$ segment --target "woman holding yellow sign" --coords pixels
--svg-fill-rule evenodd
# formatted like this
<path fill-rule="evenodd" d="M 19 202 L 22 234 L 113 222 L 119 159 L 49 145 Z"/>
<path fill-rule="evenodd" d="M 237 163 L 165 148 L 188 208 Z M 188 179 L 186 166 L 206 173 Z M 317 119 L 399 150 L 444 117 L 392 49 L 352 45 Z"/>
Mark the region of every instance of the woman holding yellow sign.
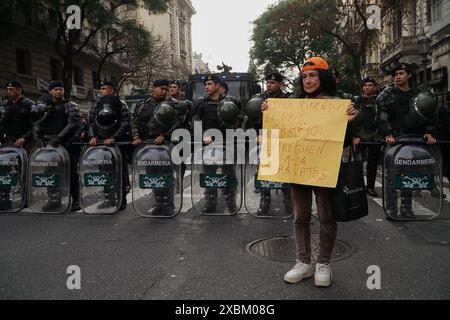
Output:
<path fill-rule="evenodd" d="M 292 191 L 294 218 L 293 225 L 297 251 L 297 262 L 293 268 L 284 276 L 284 280 L 289 283 L 297 283 L 306 278 L 315 276 L 315 286 L 326 287 L 330 286 L 332 279 L 332 274 L 330 266 L 330 260 L 336 237 L 337 231 L 337 224 L 332 212 L 332 188 L 296 184 L 292 184 Z M 323 58 L 318 57 L 314 57 L 307 60 L 303 65 L 301 69 L 301 78 L 300 85 L 302 93 L 298 98 L 309 99 L 339 99 L 336 96 L 336 83 L 328 64 Z M 320 233 L 319 254 L 315 268 L 315 271 L 311 259 L 311 231 L 310 227 L 312 200 L 312 190 L 315 194 L 320 225 Z M 348 122 L 351 122 L 358 114 L 353 103 L 347 107 Z M 344 148 L 350 145 L 352 140 L 351 130 L 348 125 L 344 143 Z M 264 102 L 261 109 L 264 111 L 268 109 L 268 103 Z"/>

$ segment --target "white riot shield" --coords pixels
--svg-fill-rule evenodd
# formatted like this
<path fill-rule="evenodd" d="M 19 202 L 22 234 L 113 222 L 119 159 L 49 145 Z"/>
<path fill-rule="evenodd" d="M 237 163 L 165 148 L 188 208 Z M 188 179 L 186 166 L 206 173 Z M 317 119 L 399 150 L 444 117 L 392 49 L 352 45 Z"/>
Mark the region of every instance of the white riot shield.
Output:
<path fill-rule="evenodd" d="M 191 181 L 191 199 L 193 208 L 201 214 L 208 215 L 234 215 L 239 211 L 242 205 L 242 176 L 243 174 L 242 165 L 235 163 L 235 155 L 233 149 L 222 146 L 216 146 L 210 145 L 202 148 L 195 152 L 192 164 Z"/>
<path fill-rule="evenodd" d="M 34 149 L 30 155 L 29 166 L 29 177 L 28 181 L 29 193 L 29 207 L 33 213 L 40 213 L 61 214 L 67 211 L 70 206 L 70 161 L 69 154 L 63 146 L 53 147 L 49 145 L 45 147 L 39 147 Z"/>
<path fill-rule="evenodd" d="M 383 169 L 383 205 L 386 216 L 390 219 L 395 220 L 428 220 L 436 218 L 439 214 L 442 208 L 442 160 L 441 153 L 438 147 L 426 144 L 421 135 L 405 135 L 397 138 L 397 144 L 387 147 L 384 154 Z M 432 191 L 440 195 L 440 197 L 432 197 Z"/>
<path fill-rule="evenodd" d="M 28 157 L 25 149 L 8 146 L 2 146 L 0 149 L 0 212 L 9 212 L 11 213 L 18 212 L 24 208 L 26 201 L 26 177 L 28 166 Z"/>
<path fill-rule="evenodd" d="M 80 205 L 83 211 L 88 214 L 112 214 L 117 212 L 121 206 L 122 196 L 122 171 L 121 167 L 122 163 L 121 152 L 117 146 L 94 146 L 85 148 L 80 157 Z"/>
<path fill-rule="evenodd" d="M 244 201 L 246 209 L 250 214 L 260 218 L 281 218 L 283 219 L 292 216 L 291 192 L 290 187 L 287 183 L 258 180 L 257 178 L 259 163 L 259 147 L 256 147 L 252 150 L 250 150 L 245 168 L 245 172 Z"/>
<path fill-rule="evenodd" d="M 135 151 L 133 158 L 132 188 L 133 206 L 135 210 L 140 216 L 156 218 L 160 217 L 167 218 L 174 217 L 181 211 L 182 205 L 182 193 L 175 193 L 176 189 L 182 190 L 181 185 L 181 166 L 173 164 L 171 157 L 172 145 L 145 145 Z"/>

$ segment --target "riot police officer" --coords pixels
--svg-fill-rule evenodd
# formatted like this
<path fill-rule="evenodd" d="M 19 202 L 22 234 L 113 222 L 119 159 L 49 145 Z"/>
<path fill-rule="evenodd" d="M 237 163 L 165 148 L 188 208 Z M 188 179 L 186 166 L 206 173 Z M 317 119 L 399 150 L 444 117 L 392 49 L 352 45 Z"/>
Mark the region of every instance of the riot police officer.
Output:
<path fill-rule="evenodd" d="M 60 81 L 53 81 L 48 85 L 48 90 L 53 99 L 50 104 L 38 104 L 33 107 L 31 114 L 33 122 L 33 133 L 38 145 L 42 146 L 49 144 L 54 147 L 60 145 L 64 145 L 68 151 L 71 159 L 70 174 L 70 188 L 72 200 L 71 211 L 75 211 L 80 209 L 79 202 L 79 193 L 77 169 L 78 161 L 78 157 L 72 153 L 70 146 L 74 139 L 80 125 L 80 112 L 78 107 L 75 103 L 65 100 L 64 95 L 64 84 Z M 56 188 L 48 188 L 49 198 L 47 204 L 43 207 L 43 211 L 50 211 L 61 206 L 61 198 L 60 191 Z"/>
<path fill-rule="evenodd" d="M 223 136 L 226 136 L 226 129 L 234 129 L 239 128 L 242 124 L 242 115 L 240 105 L 235 98 L 221 94 L 221 81 L 217 75 L 211 74 L 204 79 L 205 91 L 206 95 L 194 102 L 194 110 L 193 121 L 202 121 L 202 132 L 211 129 L 217 129 L 221 131 Z M 203 212 L 207 213 L 211 213 L 216 210 L 217 202 L 217 189 L 209 187 L 206 191 L 206 203 Z M 228 209 L 231 213 L 236 210 L 236 197 L 237 185 L 233 183 L 233 186 L 223 190 L 226 194 L 226 201 Z M 234 181 L 237 181 L 236 177 L 234 164 L 222 166 L 224 172 L 232 177 Z M 209 173 L 215 173 L 218 168 L 215 164 L 203 167 Z M 203 144 L 208 145 L 214 141 L 212 137 L 208 136 L 203 138 Z"/>
<path fill-rule="evenodd" d="M 392 145 L 396 143 L 396 138 L 401 135 L 411 133 L 422 134 L 427 144 L 435 144 L 436 140 L 433 136 L 435 128 L 433 124 L 434 119 L 425 120 L 421 121 L 421 117 L 415 118 L 410 106 L 412 101 L 419 93 L 412 85 L 413 72 L 411 66 L 406 63 L 401 63 L 391 72 L 394 79 L 394 86 L 385 88 L 376 100 L 378 111 L 377 120 L 382 136 L 387 144 Z M 401 201 L 400 214 L 406 217 L 413 217 L 412 208 L 412 190 L 402 190 L 401 195 Z M 389 216 L 393 216 L 397 215 L 396 208 L 396 192 L 388 189 L 386 203 L 386 212 Z M 426 111 L 427 104 L 416 105 L 421 113 Z M 416 99 L 416 101 L 426 101 L 426 99 Z M 425 109 L 420 111 L 421 107 Z M 392 186 L 386 186 L 387 189 Z"/>
<path fill-rule="evenodd" d="M 169 101 L 173 102 L 173 106 L 176 108 L 178 115 L 180 128 L 186 129 L 187 130 L 191 130 L 192 112 L 193 106 L 192 102 L 184 98 L 182 94 L 182 85 L 181 81 L 177 80 L 173 80 L 170 83 L 169 91 L 170 89 L 170 97 Z M 185 173 L 186 169 L 186 165 L 183 161 L 181 164 L 181 177 L 184 178 Z M 180 192 L 178 183 L 177 186 L 177 193 Z M 181 153 L 180 156 L 184 156 Z"/>
<path fill-rule="evenodd" d="M 32 135 L 30 113 L 31 109 L 34 104 L 32 100 L 24 97 L 22 93 L 23 88 L 21 82 L 17 80 L 12 80 L 7 83 L 6 89 L 7 88 L 8 99 L 4 101 L 0 104 L 0 144 L 11 144 L 18 148 L 22 147 L 29 152 L 32 147 Z M 11 208 L 10 194 L 11 190 L 11 186 L 2 186 L 0 188 L 0 207 L 3 211 Z"/>
<path fill-rule="evenodd" d="M 373 197 L 378 197 L 378 194 L 374 190 L 377 171 L 378 161 L 380 156 L 382 139 L 381 139 L 376 122 L 377 113 L 376 104 L 376 97 L 375 93 L 377 84 L 374 78 L 368 77 L 362 81 L 362 96 L 355 96 L 354 100 L 356 107 L 359 112 L 359 116 L 355 120 L 355 138 L 352 140 L 355 146 L 361 142 L 380 143 L 380 144 L 363 145 L 361 148 L 361 152 L 365 155 L 367 149 L 367 160 L 366 169 L 367 177 L 366 192 Z"/>
<path fill-rule="evenodd" d="M 32 147 L 31 143 L 33 138 L 32 129 L 32 124 L 30 116 L 31 109 L 35 103 L 31 100 L 23 96 L 23 87 L 20 81 L 16 80 L 12 80 L 7 83 L 6 89 L 7 88 L 8 99 L 0 105 L 0 142 L 3 144 L 9 143 L 17 147 L 23 147 L 29 152 Z"/>
<path fill-rule="evenodd" d="M 246 110 L 245 129 L 253 129 L 259 132 L 262 128 L 262 114 L 261 109 L 262 101 L 259 99 L 265 100 L 269 98 L 288 98 L 288 95 L 282 91 L 283 83 L 283 76 L 278 72 L 274 72 L 266 75 L 266 91 L 252 99 L 247 103 Z M 257 211 L 257 215 L 267 215 L 270 210 L 271 196 L 271 189 L 262 189 L 259 207 Z M 289 188 L 282 188 L 286 213 L 290 214 L 292 210 L 291 192 Z"/>
<path fill-rule="evenodd" d="M 130 140 L 131 124 L 131 117 L 126 103 L 120 100 L 115 94 L 115 84 L 109 80 L 102 81 L 99 87 L 101 95 L 100 100 L 91 108 L 89 116 L 89 126 L 88 135 L 90 140 L 89 143 L 92 146 L 98 145 L 99 140 L 103 140 L 104 145 L 109 146 L 116 142 L 125 142 Z M 124 150 L 124 146 L 120 146 L 122 157 L 122 201 L 119 210 L 124 210 L 127 204 L 126 195 L 130 185 L 127 162 L 127 154 Z M 108 189 L 114 186 L 105 186 L 105 197 L 107 200 L 103 203 L 99 204 L 99 209 L 105 208 L 111 206 L 115 203 L 115 199 L 112 198 L 115 193 Z M 112 199 L 107 199 L 109 194 Z"/>
<path fill-rule="evenodd" d="M 180 122 L 174 101 L 167 101 L 167 96 L 169 89 L 169 81 L 164 79 L 154 80 L 152 95 L 144 102 L 136 106 L 133 116 L 133 123 L 132 128 L 133 140 L 132 144 L 135 146 L 141 145 L 144 141 L 148 140 L 152 141 L 154 145 L 162 145 L 166 142 L 170 142 L 171 135 L 174 130 L 180 126 Z M 149 210 L 151 215 L 172 215 L 174 210 L 174 189 L 172 184 L 168 189 L 155 189 L 155 206 Z M 156 170 L 152 167 L 149 167 L 148 170 Z M 167 171 L 167 168 L 161 168 L 162 171 Z M 158 172 L 147 172 L 150 174 Z"/>

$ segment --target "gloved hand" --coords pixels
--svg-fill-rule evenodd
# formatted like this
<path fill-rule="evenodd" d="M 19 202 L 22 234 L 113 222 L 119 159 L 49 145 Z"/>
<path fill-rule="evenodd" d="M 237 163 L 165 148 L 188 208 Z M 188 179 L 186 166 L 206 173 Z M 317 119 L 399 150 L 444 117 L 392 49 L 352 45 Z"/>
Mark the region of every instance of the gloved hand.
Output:
<path fill-rule="evenodd" d="M 49 142 L 49 146 L 50 145 L 53 147 L 57 147 L 59 144 L 59 139 L 56 137 L 52 138 Z"/>

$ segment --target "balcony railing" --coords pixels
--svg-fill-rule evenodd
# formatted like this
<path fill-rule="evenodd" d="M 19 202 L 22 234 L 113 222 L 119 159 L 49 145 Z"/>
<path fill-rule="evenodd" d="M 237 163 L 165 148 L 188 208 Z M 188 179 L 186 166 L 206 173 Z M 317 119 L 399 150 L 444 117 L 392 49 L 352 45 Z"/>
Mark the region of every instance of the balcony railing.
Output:
<path fill-rule="evenodd" d="M 393 57 L 398 54 L 418 54 L 418 49 L 417 36 L 406 36 L 402 37 L 386 47 L 386 48 L 382 50 L 380 54 L 381 62 L 385 62 Z"/>
<path fill-rule="evenodd" d="M 72 85 L 71 96 L 73 96 L 77 98 L 78 99 L 87 99 L 88 97 L 88 88 L 82 86 L 76 85 Z"/>
<path fill-rule="evenodd" d="M 38 86 L 37 78 L 33 76 L 21 74 L 16 74 L 16 76 L 15 78 L 21 82 L 23 86 L 25 93 L 36 93 L 34 94 L 40 93 Z"/>

